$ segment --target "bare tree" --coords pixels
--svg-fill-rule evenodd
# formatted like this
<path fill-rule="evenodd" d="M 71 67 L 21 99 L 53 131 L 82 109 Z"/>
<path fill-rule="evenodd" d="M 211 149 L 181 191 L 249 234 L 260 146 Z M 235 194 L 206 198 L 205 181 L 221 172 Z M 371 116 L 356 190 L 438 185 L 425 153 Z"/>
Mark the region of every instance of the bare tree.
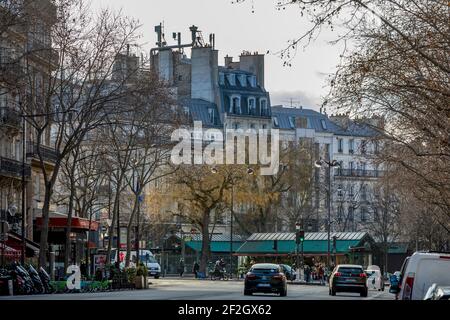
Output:
<path fill-rule="evenodd" d="M 127 44 L 134 41 L 138 24 L 133 20 L 123 17 L 121 13 L 103 10 L 96 16 L 84 0 L 58 0 L 54 1 L 50 11 L 36 11 L 32 17 L 40 22 L 32 32 L 28 33 L 28 47 L 33 51 L 21 62 L 24 66 L 26 76 L 24 85 L 21 89 L 19 102 L 23 115 L 27 120 L 30 136 L 35 142 L 45 186 L 45 194 L 42 212 L 43 222 L 41 230 L 39 264 L 44 267 L 47 261 L 49 210 L 54 188 L 63 160 L 70 155 L 71 151 L 79 146 L 88 132 L 102 123 L 105 118 L 105 105 L 123 96 L 126 91 L 122 83 L 111 84 L 112 69 L 116 55 L 123 50 Z M 55 149 L 57 156 L 51 169 L 44 164 L 43 145 L 51 146 Z M 39 58 L 43 62 L 36 68 L 36 62 Z"/>

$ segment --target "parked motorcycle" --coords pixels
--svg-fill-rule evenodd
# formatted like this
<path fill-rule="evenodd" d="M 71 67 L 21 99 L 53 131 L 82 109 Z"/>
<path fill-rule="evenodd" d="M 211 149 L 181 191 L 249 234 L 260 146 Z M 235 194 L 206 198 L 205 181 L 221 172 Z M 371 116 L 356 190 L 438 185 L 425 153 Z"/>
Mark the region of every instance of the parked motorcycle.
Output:
<path fill-rule="evenodd" d="M 35 293 L 36 293 L 40 294 L 45 292 L 43 284 L 39 275 L 35 268 L 31 265 L 29 265 L 28 268 L 28 274 L 29 274 L 32 281 L 35 289 Z"/>
<path fill-rule="evenodd" d="M 53 293 L 54 291 L 54 289 L 52 285 L 51 284 L 51 279 L 49 275 L 43 267 L 40 267 L 38 273 L 43 285 L 45 293 Z"/>
<path fill-rule="evenodd" d="M 22 294 L 32 294 L 36 291 L 32 280 L 28 272 L 21 265 L 17 264 L 15 264 L 13 270 L 14 275 L 16 280 L 17 287 L 17 291 Z"/>

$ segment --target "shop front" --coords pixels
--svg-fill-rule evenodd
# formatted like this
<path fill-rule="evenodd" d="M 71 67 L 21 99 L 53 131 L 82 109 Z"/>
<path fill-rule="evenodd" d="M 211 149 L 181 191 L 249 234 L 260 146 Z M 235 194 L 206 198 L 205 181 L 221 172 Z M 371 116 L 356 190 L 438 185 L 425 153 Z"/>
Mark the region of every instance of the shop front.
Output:
<path fill-rule="evenodd" d="M 72 263 L 82 266 L 86 259 L 88 252 L 91 257 L 95 252 L 98 245 L 98 236 L 99 224 L 98 222 L 76 217 L 73 217 L 71 223 L 70 242 L 71 244 L 69 250 Z M 55 263 L 56 275 L 58 276 L 64 275 L 64 257 L 66 249 L 66 230 L 68 223 L 67 217 L 49 217 L 49 231 L 48 235 L 49 251 L 54 253 L 55 257 Z M 40 235 L 42 227 L 42 218 L 36 218 L 35 239 L 40 240 Z"/>

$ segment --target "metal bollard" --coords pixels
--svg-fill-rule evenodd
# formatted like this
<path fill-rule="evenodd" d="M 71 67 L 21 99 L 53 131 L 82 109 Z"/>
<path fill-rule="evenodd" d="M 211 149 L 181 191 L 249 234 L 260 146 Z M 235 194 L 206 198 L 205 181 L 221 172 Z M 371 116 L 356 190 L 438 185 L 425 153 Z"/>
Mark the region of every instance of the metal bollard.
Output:
<path fill-rule="evenodd" d="M 13 280 L 8 280 L 8 287 L 9 295 L 12 296 L 14 295 L 13 288 Z"/>

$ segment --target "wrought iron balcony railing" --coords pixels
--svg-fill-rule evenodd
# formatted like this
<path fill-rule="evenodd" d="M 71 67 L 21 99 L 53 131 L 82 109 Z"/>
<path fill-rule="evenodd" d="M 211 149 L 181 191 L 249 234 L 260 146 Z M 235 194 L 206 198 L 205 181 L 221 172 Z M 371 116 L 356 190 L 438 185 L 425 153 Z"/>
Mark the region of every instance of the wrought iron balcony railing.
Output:
<path fill-rule="evenodd" d="M 39 147 L 40 150 L 39 150 L 42 157 L 43 161 L 51 163 L 55 163 L 57 161 L 58 157 L 58 153 L 55 149 L 41 144 Z M 38 145 L 34 142 L 28 142 L 27 145 L 27 157 L 30 157 L 39 160 Z"/>
<path fill-rule="evenodd" d="M 21 120 L 20 113 L 17 111 L 9 107 L 0 107 L 0 125 L 10 127 L 15 129 L 20 130 L 21 126 Z"/>
<path fill-rule="evenodd" d="M 19 178 L 19 180 L 22 176 L 23 165 L 22 162 L 11 159 L 0 157 L 0 175 L 15 178 Z M 29 164 L 25 163 L 25 178 L 28 179 L 31 177 L 31 167 Z"/>
<path fill-rule="evenodd" d="M 353 169 L 339 169 L 335 170 L 335 176 L 338 177 L 364 177 L 375 178 L 382 177 L 384 173 L 383 171 L 377 170 L 373 170 Z"/>

